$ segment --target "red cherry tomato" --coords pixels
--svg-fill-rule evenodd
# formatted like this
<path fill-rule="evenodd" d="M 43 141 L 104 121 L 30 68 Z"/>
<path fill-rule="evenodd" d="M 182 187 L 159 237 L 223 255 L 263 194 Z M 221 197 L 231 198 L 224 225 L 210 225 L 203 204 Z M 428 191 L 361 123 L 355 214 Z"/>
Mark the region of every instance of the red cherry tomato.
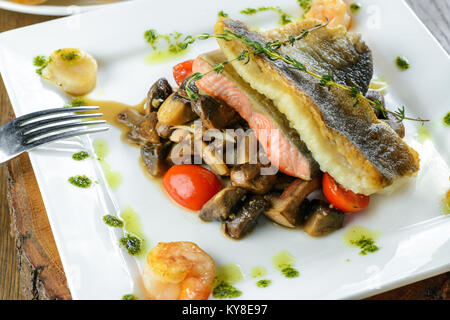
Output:
<path fill-rule="evenodd" d="M 186 61 L 178 64 L 173 67 L 173 76 L 177 84 L 179 85 L 189 76 L 193 73 L 192 68 L 194 60 L 188 60 Z"/>
<path fill-rule="evenodd" d="M 222 186 L 216 176 L 210 171 L 202 167 L 195 165 L 177 165 L 170 168 L 164 176 L 163 181 L 163 185 L 165 189 L 175 202 L 186 208 L 193 210 L 200 210 L 207 201 L 211 199 L 214 195 L 222 189 Z"/>
<path fill-rule="evenodd" d="M 326 197 L 331 204 L 335 207 L 347 213 L 351 213 L 363 210 L 369 205 L 370 197 L 360 194 L 356 194 L 349 190 L 345 190 L 343 187 L 336 183 L 334 179 L 327 173 L 324 173 L 323 178 L 322 185 L 323 191 Z"/>

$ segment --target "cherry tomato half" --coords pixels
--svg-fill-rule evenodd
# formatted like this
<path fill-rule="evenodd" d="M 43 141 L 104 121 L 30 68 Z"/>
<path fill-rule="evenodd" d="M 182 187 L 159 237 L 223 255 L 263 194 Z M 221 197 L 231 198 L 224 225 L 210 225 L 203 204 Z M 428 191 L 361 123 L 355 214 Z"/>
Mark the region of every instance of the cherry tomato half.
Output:
<path fill-rule="evenodd" d="M 186 61 L 178 64 L 173 67 L 173 76 L 177 84 L 179 85 L 189 76 L 193 73 L 192 69 L 194 60 L 188 60 Z"/>
<path fill-rule="evenodd" d="M 369 205 L 370 197 L 360 194 L 356 194 L 350 190 L 346 190 L 341 186 L 335 182 L 335 181 L 328 173 L 324 173 L 323 178 L 322 185 L 323 191 L 328 201 L 335 207 L 347 213 L 351 213 L 363 210 Z"/>
<path fill-rule="evenodd" d="M 175 202 L 186 208 L 193 210 L 200 210 L 207 201 L 211 199 L 214 195 L 222 189 L 222 186 L 216 176 L 210 171 L 197 165 L 177 165 L 170 168 L 164 176 L 163 181 L 163 185 L 165 189 Z"/>

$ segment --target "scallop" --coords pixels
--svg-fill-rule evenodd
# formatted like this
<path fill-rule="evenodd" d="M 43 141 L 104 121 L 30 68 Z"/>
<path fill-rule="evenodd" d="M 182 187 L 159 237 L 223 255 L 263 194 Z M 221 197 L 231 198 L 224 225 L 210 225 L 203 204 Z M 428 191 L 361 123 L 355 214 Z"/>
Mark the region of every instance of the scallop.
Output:
<path fill-rule="evenodd" d="M 96 60 L 89 54 L 79 49 L 67 48 L 57 50 L 50 55 L 48 66 L 43 71 L 43 77 L 52 82 L 58 86 L 67 93 L 75 96 L 79 96 L 87 94 L 95 88 L 97 80 L 97 74 L 98 68 Z"/>

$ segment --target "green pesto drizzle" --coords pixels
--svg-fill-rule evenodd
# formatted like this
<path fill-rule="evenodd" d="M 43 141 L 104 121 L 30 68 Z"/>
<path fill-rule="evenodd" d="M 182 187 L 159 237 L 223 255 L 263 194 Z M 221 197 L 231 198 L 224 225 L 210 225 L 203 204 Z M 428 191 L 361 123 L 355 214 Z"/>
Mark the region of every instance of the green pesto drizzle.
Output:
<path fill-rule="evenodd" d="M 64 107 L 73 107 L 84 106 L 85 104 L 84 99 L 80 97 L 79 97 L 72 99 L 72 100 L 64 105 Z"/>
<path fill-rule="evenodd" d="M 378 251 L 379 247 L 375 245 L 375 241 L 379 236 L 380 233 L 372 231 L 364 227 L 358 226 L 351 226 L 343 236 L 344 241 L 347 245 L 361 248 L 359 255 L 364 255 Z"/>
<path fill-rule="evenodd" d="M 300 275 L 299 271 L 294 268 L 295 259 L 294 258 L 289 252 L 285 251 L 280 251 L 278 254 L 273 257 L 272 261 L 274 265 L 275 269 L 279 270 L 286 278 L 294 278 L 299 276 Z"/>
<path fill-rule="evenodd" d="M 79 175 L 71 177 L 67 180 L 73 185 L 82 188 L 88 188 L 92 185 L 92 181 L 87 176 L 83 175 Z"/>
<path fill-rule="evenodd" d="M 77 161 L 81 161 L 87 159 L 89 157 L 89 153 L 85 151 L 82 151 L 75 153 L 72 155 L 72 159 Z"/>
<path fill-rule="evenodd" d="M 268 6 L 268 7 L 251 8 L 247 8 L 243 10 L 240 11 L 241 14 L 248 15 L 253 15 L 259 12 L 268 11 L 273 11 L 279 14 L 280 15 L 279 24 L 281 25 L 285 25 L 292 22 L 292 18 L 285 12 L 279 7 Z"/>
<path fill-rule="evenodd" d="M 127 235 L 132 236 L 140 240 L 140 247 L 141 247 L 140 251 L 135 254 L 136 256 L 140 253 L 145 253 L 147 250 L 148 244 L 145 236 L 143 232 L 142 227 L 139 216 L 129 205 L 121 212 L 120 216 L 124 223 L 124 229 Z"/>
<path fill-rule="evenodd" d="M 239 290 L 230 284 L 224 281 L 223 281 L 213 288 L 212 294 L 214 298 L 221 299 L 225 299 L 236 298 L 242 295 L 242 291 Z"/>
<path fill-rule="evenodd" d="M 405 56 L 398 56 L 396 59 L 396 63 L 400 70 L 406 70 L 410 68 L 410 64 L 408 58 Z"/>
<path fill-rule="evenodd" d="M 218 16 L 221 17 L 228 17 L 229 15 L 222 10 L 219 12 L 218 11 Z"/>
<path fill-rule="evenodd" d="M 353 11 L 351 12 L 355 14 L 359 12 L 361 8 L 361 4 L 360 4 L 356 2 L 350 4 L 350 10 Z"/>
<path fill-rule="evenodd" d="M 444 125 L 449 126 L 450 126 L 450 112 L 449 112 L 443 117 L 443 121 Z"/>
<path fill-rule="evenodd" d="M 106 215 L 102 217 L 104 218 L 103 219 L 104 223 L 111 227 L 117 227 L 122 228 L 124 224 L 123 221 L 116 217 L 111 215 Z"/>
<path fill-rule="evenodd" d="M 269 286 L 271 284 L 271 280 L 269 280 L 263 279 L 265 280 L 259 280 L 256 284 L 257 286 L 261 288 L 265 288 Z"/>
<path fill-rule="evenodd" d="M 298 5 L 304 10 L 304 13 L 306 13 L 310 10 L 312 3 L 311 5 L 312 1 L 313 0 L 297 0 Z"/>
<path fill-rule="evenodd" d="M 137 255 L 141 253 L 142 251 L 143 244 L 141 239 L 133 235 L 127 233 L 124 237 L 120 238 L 119 243 L 127 250 L 130 255 Z"/>
<path fill-rule="evenodd" d="M 122 300 L 139 300 L 138 297 L 132 294 L 128 294 L 124 295 L 121 299 Z"/>
<path fill-rule="evenodd" d="M 154 51 L 146 57 L 145 61 L 150 64 L 157 64 L 165 62 L 183 56 L 187 52 L 187 48 L 183 48 L 183 40 L 182 33 L 175 31 L 171 33 L 165 34 L 160 34 L 154 29 L 150 29 L 144 32 L 144 36 L 145 40 L 150 44 Z M 167 47 L 166 49 L 162 49 L 160 45 L 161 43 L 161 39 L 166 43 Z"/>
<path fill-rule="evenodd" d="M 243 293 L 232 285 L 240 281 L 244 278 L 241 268 L 235 264 L 225 264 L 217 267 L 216 269 L 216 273 L 213 285 L 213 291 L 212 293 L 214 297 L 219 299 L 234 298 L 238 297 Z"/>

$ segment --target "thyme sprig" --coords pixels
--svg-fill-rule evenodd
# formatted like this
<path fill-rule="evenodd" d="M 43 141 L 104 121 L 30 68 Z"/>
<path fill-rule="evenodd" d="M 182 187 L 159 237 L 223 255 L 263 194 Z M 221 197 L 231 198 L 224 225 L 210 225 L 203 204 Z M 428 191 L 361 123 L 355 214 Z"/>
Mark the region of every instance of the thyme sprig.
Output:
<path fill-rule="evenodd" d="M 405 120 L 424 122 L 430 121 L 417 118 L 411 118 L 406 116 L 405 107 L 399 108 L 395 111 L 391 111 L 385 108 L 381 102 L 377 100 L 373 101 L 365 97 L 357 88 L 338 83 L 333 80 L 332 76 L 328 74 L 320 75 L 311 71 L 302 63 L 287 55 L 282 54 L 277 50 L 283 46 L 288 45 L 293 45 L 295 42 L 304 38 L 312 32 L 326 26 L 329 23 L 317 25 L 311 29 L 305 30 L 297 37 L 290 37 L 284 41 L 274 41 L 263 44 L 257 41 L 254 41 L 242 35 L 227 30 L 223 33 L 215 34 L 209 34 L 205 33 L 194 37 L 188 36 L 181 47 L 185 48 L 197 40 L 204 40 L 212 38 L 221 39 L 225 41 L 237 40 L 241 42 L 245 45 L 253 49 L 252 51 L 244 50 L 237 58 L 217 64 L 213 68 L 205 73 L 197 73 L 193 74 L 186 85 L 186 90 L 189 96 L 193 99 L 198 97 L 196 93 L 189 89 L 188 84 L 199 80 L 208 74 L 215 71 L 219 73 L 223 72 L 225 65 L 237 60 L 241 61 L 246 59 L 245 64 L 249 62 L 251 56 L 262 55 L 273 61 L 278 60 L 282 61 L 289 65 L 294 69 L 304 72 L 313 77 L 319 79 L 321 85 L 325 87 L 336 87 L 348 92 L 350 97 L 355 99 L 353 107 L 357 107 L 361 100 L 370 104 L 372 108 L 380 111 L 384 116 L 388 113 L 394 115 L 399 123 Z"/>
<path fill-rule="evenodd" d="M 242 61 L 246 59 L 245 64 L 249 62 L 250 57 L 250 53 L 246 50 L 242 51 L 237 57 L 231 60 L 225 61 L 220 63 L 216 63 L 213 68 L 208 71 L 204 73 L 197 72 L 192 74 L 188 80 L 185 85 L 185 90 L 188 95 L 190 99 L 196 99 L 198 98 L 198 94 L 191 89 L 190 86 L 191 83 L 201 79 L 210 73 L 215 72 L 218 74 L 222 73 L 224 70 L 226 65 L 234 61 Z"/>

